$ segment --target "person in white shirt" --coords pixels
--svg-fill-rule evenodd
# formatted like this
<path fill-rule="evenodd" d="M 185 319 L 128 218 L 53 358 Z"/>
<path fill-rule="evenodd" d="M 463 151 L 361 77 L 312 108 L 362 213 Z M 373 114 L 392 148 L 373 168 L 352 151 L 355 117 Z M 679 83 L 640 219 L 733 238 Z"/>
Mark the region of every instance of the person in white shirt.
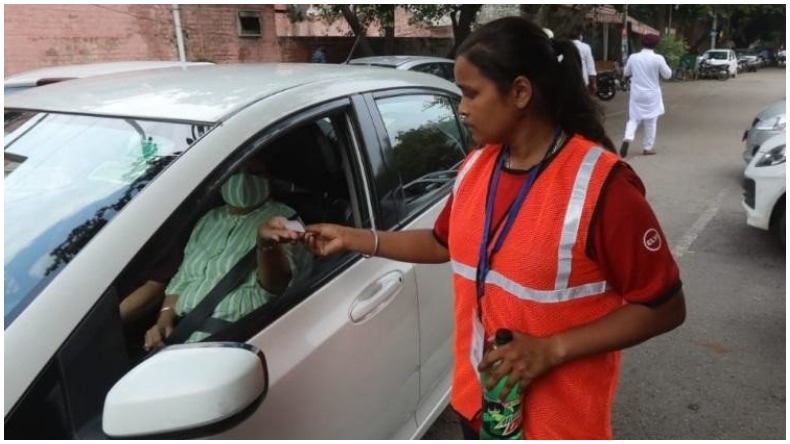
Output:
<path fill-rule="evenodd" d="M 659 76 L 665 79 L 671 78 L 672 73 L 663 56 L 657 54 L 653 51 L 660 39 L 657 35 L 647 34 L 642 37 L 643 49 L 638 53 L 632 55 L 628 58 L 623 75 L 631 77 L 629 104 L 629 119 L 626 125 L 625 133 L 620 152 L 622 159 L 627 156 L 629 145 L 634 139 L 637 128 L 641 122 L 644 126 L 643 145 L 643 155 L 650 155 L 655 154 L 654 148 L 658 116 L 664 114 L 664 108 Z"/>
<path fill-rule="evenodd" d="M 590 45 L 586 44 L 582 40 L 583 29 L 580 25 L 573 28 L 569 37 L 576 47 L 580 55 L 582 68 L 582 77 L 591 94 L 595 95 L 597 87 L 596 79 L 597 73 L 595 67 L 595 63 Z"/>

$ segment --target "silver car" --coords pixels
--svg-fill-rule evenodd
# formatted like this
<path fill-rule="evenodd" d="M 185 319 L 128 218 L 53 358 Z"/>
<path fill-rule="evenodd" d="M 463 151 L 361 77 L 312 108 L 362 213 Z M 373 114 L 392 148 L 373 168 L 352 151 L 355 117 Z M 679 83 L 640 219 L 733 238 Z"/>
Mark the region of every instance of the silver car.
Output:
<path fill-rule="evenodd" d="M 427 56 L 412 56 L 398 55 L 396 56 L 379 56 L 358 58 L 350 60 L 348 63 L 354 65 L 361 65 L 387 67 L 404 70 L 408 70 L 436 75 L 449 81 L 454 82 L 454 60 L 446 58 Z"/>
<path fill-rule="evenodd" d="M 745 149 L 743 155 L 744 161 L 748 164 L 759 148 L 764 142 L 774 136 L 785 133 L 786 127 L 786 100 L 782 100 L 774 103 L 759 113 L 753 120 L 750 127 L 744 133 L 742 139 L 745 143 Z"/>
<path fill-rule="evenodd" d="M 46 85 L 62 81 L 93 76 L 153 69 L 202 65 L 208 65 L 212 63 L 206 62 L 153 61 L 116 61 L 112 62 L 93 63 L 53 66 L 35 69 L 30 71 L 14 74 L 4 79 L 4 96 L 15 94 L 34 87 Z"/>
<path fill-rule="evenodd" d="M 312 260 L 311 273 L 272 300 L 199 343 L 170 345 L 149 356 L 143 349 L 142 332 L 152 325 L 149 318 L 123 325 L 118 308 L 132 281 L 139 281 L 145 268 L 208 210 L 217 206 L 221 184 L 250 156 L 265 156 L 275 198 L 294 208 L 306 223 L 329 222 L 380 230 L 431 229 L 452 187 L 453 177 L 469 146 L 458 115 L 459 89 L 440 78 L 398 70 L 316 64 L 244 64 L 163 69 L 74 80 L 20 93 L 5 99 L 4 264 L 5 438 L 60 438 L 397 439 L 420 438 L 448 404 L 452 358 L 452 295 L 449 265 L 418 265 L 349 253 Z M 429 187 L 404 189 L 422 178 L 440 180 Z"/>

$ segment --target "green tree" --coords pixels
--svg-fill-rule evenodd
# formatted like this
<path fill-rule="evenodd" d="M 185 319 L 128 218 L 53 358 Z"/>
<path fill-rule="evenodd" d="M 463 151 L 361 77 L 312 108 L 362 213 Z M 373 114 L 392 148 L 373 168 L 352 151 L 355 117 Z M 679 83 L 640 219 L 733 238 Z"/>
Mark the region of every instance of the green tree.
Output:
<path fill-rule="evenodd" d="M 385 52 L 392 54 L 394 46 L 394 31 L 395 5 L 382 4 L 384 5 L 319 5 L 319 16 L 327 23 L 332 23 L 342 17 L 348 24 L 357 40 L 354 47 L 358 46 L 360 55 L 365 56 L 375 55 L 367 38 L 367 31 L 372 24 L 376 23 L 384 30 L 385 44 Z"/>
<path fill-rule="evenodd" d="M 668 35 L 662 37 L 656 49 L 656 52 L 664 56 L 668 64 L 673 70 L 677 69 L 681 58 L 686 52 L 688 48 L 682 37 Z"/>
<path fill-rule="evenodd" d="M 588 21 L 587 16 L 597 5 L 592 4 L 584 5 L 560 5 L 543 4 L 539 5 L 521 5 L 522 15 L 533 20 L 537 24 L 542 27 L 550 29 L 557 38 L 564 38 L 568 37 L 573 28 L 577 26 L 583 25 Z"/>
<path fill-rule="evenodd" d="M 735 5 L 719 4 L 692 4 L 690 5 L 629 5 L 629 15 L 662 31 L 669 25 L 670 17 L 672 27 L 685 37 L 692 52 L 700 52 L 710 40 L 710 34 L 714 25 L 714 13 L 717 18 L 717 44 L 731 42 L 737 47 L 746 47 L 758 41 L 771 42 L 776 46 L 785 39 L 786 5 L 744 4 Z M 623 10 L 623 6 L 618 6 L 619 11 Z"/>
<path fill-rule="evenodd" d="M 401 5 L 412 14 L 411 23 L 415 23 L 423 21 L 435 21 L 446 17 L 450 18 L 453 32 L 454 44 L 447 56 L 449 58 L 454 58 L 458 47 L 469 35 L 476 20 L 477 15 L 483 5 L 457 4 L 450 4 L 446 5 L 438 4 L 432 5 Z"/>

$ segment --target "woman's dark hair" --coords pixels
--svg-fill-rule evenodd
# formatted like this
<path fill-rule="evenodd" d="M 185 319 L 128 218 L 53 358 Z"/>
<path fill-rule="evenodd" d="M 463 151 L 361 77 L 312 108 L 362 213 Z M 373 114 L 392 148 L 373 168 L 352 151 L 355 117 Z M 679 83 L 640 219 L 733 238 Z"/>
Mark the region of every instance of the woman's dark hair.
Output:
<path fill-rule="evenodd" d="M 457 56 L 462 56 L 474 65 L 504 93 L 510 89 L 517 76 L 526 76 L 532 83 L 534 105 L 539 107 L 568 134 L 579 134 L 611 151 L 615 151 L 613 143 L 606 134 L 602 123 L 603 113 L 593 100 L 583 81 L 580 54 L 571 40 L 549 39 L 543 29 L 523 18 L 517 17 L 506 17 L 488 23 L 475 31 L 458 47 Z"/>

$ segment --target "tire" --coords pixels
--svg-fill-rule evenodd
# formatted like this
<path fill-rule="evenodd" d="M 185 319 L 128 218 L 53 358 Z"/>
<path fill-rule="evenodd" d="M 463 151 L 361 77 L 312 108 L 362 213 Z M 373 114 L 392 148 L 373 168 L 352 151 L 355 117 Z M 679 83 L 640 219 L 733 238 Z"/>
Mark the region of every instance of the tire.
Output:
<path fill-rule="evenodd" d="M 616 93 L 614 86 L 610 84 L 600 85 L 599 83 L 596 93 L 597 97 L 601 100 L 606 101 L 612 100 L 615 97 Z"/>
<path fill-rule="evenodd" d="M 724 81 L 728 80 L 729 76 L 729 71 L 725 70 L 719 70 L 717 74 L 717 78 L 722 81 Z"/>
<path fill-rule="evenodd" d="M 784 198 L 783 196 L 778 203 L 772 218 L 772 222 L 770 228 L 773 233 L 781 245 L 782 248 L 786 248 L 786 210 Z"/>

